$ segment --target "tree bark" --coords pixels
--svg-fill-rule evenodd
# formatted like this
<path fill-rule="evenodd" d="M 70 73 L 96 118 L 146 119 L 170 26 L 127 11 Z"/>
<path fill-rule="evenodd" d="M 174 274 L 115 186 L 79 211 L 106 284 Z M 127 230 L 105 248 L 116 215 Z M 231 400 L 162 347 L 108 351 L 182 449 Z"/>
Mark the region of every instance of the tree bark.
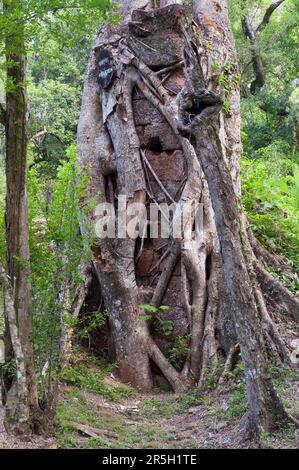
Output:
<path fill-rule="evenodd" d="M 244 364 L 249 403 L 251 429 L 255 432 L 272 430 L 288 418 L 267 374 L 267 359 L 261 313 L 256 303 L 255 290 L 258 285 L 253 255 L 244 225 L 240 204 L 240 175 L 239 162 L 242 152 L 240 137 L 240 106 L 236 49 L 230 27 L 226 2 L 205 0 L 186 7 L 175 1 L 160 2 L 160 8 L 154 9 L 148 1 L 127 1 L 122 9 L 123 23 L 118 27 L 105 25 L 101 28 L 89 62 L 78 132 L 79 163 L 89 175 L 87 198 L 114 205 L 117 214 L 120 209 L 120 195 L 127 195 L 127 208 L 135 201 L 149 203 L 194 201 L 196 207 L 203 203 L 203 235 L 192 238 L 187 234 L 165 240 L 142 236 L 138 241 L 120 236 L 110 239 L 96 239 L 93 248 L 95 265 L 105 304 L 110 313 L 110 322 L 121 378 L 141 388 L 148 388 L 154 381 L 153 362 L 176 392 L 180 392 L 193 383 L 204 384 L 207 371 L 213 360 L 229 361 L 234 347 L 239 341 Z M 144 322 L 139 304 L 150 303 L 158 308 L 163 303 L 169 305 L 171 318 L 185 325 L 182 336 L 189 339 L 184 365 L 173 367 L 167 356 L 167 349 L 151 322 Z M 96 214 L 92 211 L 82 226 L 96 223 Z M 276 331 L 265 314 L 263 318 L 268 331 Z M 196 216 L 191 212 L 188 221 L 193 225 Z M 259 306 L 264 305 L 258 291 Z"/>

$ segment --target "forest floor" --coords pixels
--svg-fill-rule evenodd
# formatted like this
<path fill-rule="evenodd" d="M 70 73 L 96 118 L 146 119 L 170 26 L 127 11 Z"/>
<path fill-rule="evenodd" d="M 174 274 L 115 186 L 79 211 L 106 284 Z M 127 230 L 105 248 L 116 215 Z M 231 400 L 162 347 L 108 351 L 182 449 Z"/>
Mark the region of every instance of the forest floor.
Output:
<path fill-rule="evenodd" d="M 142 394 L 118 382 L 111 371 L 111 366 L 100 367 L 96 360 L 86 363 L 86 357 L 68 367 L 64 375 L 60 387 L 60 398 L 55 425 L 55 435 L 46 439 L 40 435 L 25 441 L 6 435 L 3 424 L 3 408 L 0 407 L 0 448 L 40 448 L 47 449 L 64 448 L 115 449 L 133 448 L 174 449 L 219 448 L 243 448 L 258 447 L 255 443 L 244 439 L 246 422 L 246 396 L 241 369 L 232 374 L 227 385 L 219 390 L 210 383 L 210 390 L 204 394 L 195 389 L 181 397 L 166 391 L 157 390 Z M 299 382 L 289 370 L 275 382 L 287 406 L 292 413 L 299 411 Z M 275 435 L 263 434 L 261 447 L 269 448 L 299 448 L 299 436 L 292 425 Z"/>

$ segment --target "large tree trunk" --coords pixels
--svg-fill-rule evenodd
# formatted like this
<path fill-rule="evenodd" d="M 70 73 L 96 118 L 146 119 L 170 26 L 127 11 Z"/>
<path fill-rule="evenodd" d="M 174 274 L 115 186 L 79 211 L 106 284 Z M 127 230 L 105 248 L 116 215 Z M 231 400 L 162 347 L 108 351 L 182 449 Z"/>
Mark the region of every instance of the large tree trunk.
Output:
<path fill-rule="evenodd" d="M 29 265 L 30 256 L 29 251 L 28 208 L 27 181 L 27 121 L 28 117 L 26 83 L 26 59 L 22 28 L 16 28 L 15 34 L 10 34 L 6 40 L 7 83 L 6 104 L 6 177 L 7 187 L 5 220 L 6 224 L 8 274 L 12 287 L 16 319 L 17 334 L 25 364 L 27 396 L 27 421 L 18 412 L 19 408 L 18 401 L 20 393 L 19 374 L 18 367 L 16 377 L 10 376 L 8 370 L 5 375 L 5 389 L 4 398 L 6 405 L 6 422 L 8 427 L 14 428 L 18 431 L 27 431 L 39 417 L 38 397 L 34 365 L 33 331 L 31 301 L 31 291 Z M 6 305 L 7 316 L 6 337 L 6 357 L 18 360 L 15 353 L 16 349 L 15 341 L 16 335 L 12 333 L 12 323 L 9 318 L 10 305 Z"/>
<path fill-rule="evenodd" d="M 273 344 L 288 353 L 268 313 L 253 267 L 259 265 L 248 240 L 246 222 L 240 210 L 240 194 L 239 161 L 242 151 L 240 139 L 240 119 L 237 59 L 225 1 L 202 0 L 187 8 L 174 1 L 160 2 L 160 8 L 155 9 L 146 1 L 127 1 L 122 11 L 123 23 L 118 27 L 105 25 L 101 28 L 90 59 L 78 132 L 79 162 L 89 175 L 88 197 L 103 203 L 113 203 L 117 215 L 121 209 L 121 196 L 127 195 L 127 210 L 135 201 L 147 203 L 177 202 L 180 207 L 190 200 L 195 203 L 195 209 L 203 205 L 202 235 L 193 237 L 184 232 L 180 237 L 164 239 L 147 236 L 147 226 L 136 241 L 121 235 L 111 239 L 98 239 L 94 245 L 94 264 L 106 308 L 110 311 L 110 324 L 121 378 L 143 388 L 149 387 L 153 381 L 153 371 L 160 371 L 175 391 L 181 391 L 194 382 L 204 384 L 208 367 L 216 359 L 231 361 L 233 348 L 239 340 L 244 363 L 250 410 L 251 427 L 254 431 L 275 429 L 287 417 L 268 376 L 262 322 L 268 325 Z M 170 305 L 169 318 L 175 322 L 175 335 L 190 338 L 184 364 L 173 368 L 167 357 L 167 347 L 155 328 L 155 322 L 144 322 L 140 304 Z M 95 223 L 100 213 L 92 213 L 85 224 Z M 194 226 L 195 210 L 190 212 L 187 222 Z M 298 301 L 293 299 L 295 311 L 299 312 Z M 107 216 L 106 226 L 113 220 Z"/>

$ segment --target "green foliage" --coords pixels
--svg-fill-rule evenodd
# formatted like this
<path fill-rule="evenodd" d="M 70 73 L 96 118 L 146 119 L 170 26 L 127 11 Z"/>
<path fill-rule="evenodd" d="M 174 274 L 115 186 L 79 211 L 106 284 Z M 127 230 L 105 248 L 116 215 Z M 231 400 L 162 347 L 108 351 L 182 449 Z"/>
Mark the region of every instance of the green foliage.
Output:
<path fill-rule="evenodd" d="M 299 166 L 297 165 L 294 170 L 294 187 L 293 192 L 295 201 L 295 205 L 298 210 L 299 208 Z"/>
<path fill-rule="evenodd" d="M 219 82 L 222 86 L 223 93 L 224 99 L 224 108 L 227 113 L 230 113 L 229 95 L 231 91 L 237 87 L 239 83 L 240 77 L 239 73 L 236 72 L 237 67 L 235 66 L 238 64 L 231 63 L 227 63 L 221 72 L 219 78 Z"/>
<path fill-rule="evenodd" d="M 2 367 L 3 372 L 5 369 L 8 373 L 9 371 L 9 376 L 12 377 L 16 374 L 16 363 L 14 359 L 12 359 L 10 360 L 5 362 L 5 363 Z"/>
<path fill-rule="evenodd" d="M 67 152 L 67 160 L 59 167 L 57 177 L 51 188 L 38 177 L 34 168 L 29 173 L 30 240 L 31 258 L 31 279 L 32 277 L 35 340 L 40 370 L 48 360 L 50 365 L 47 373 L 52 375 L 59 364 L 60 352 L 59 344 L 62 325 L 68 321 L 71 315 L 71 311 L 78 287 L 83 281 L 82 274 L 82 264 L 91 258 L 90 248 L 92 235 L 92 228 L 86 228 L 83 239 L 80 229 L 80 219 L 82 214 L 79 210 L 79 201 L 84 197 L 87 175 L 81 175 L 75 164 L 76 154 L 76 146 L 71 146 Z M 46 191 L 50 191 L 51 196 L 48 201 L 44 196 Z M 42 382 L 47 383 L 47 377 L 41 376 Z M 86 211 L 90 210 L 90 206 L 86 206 Z"/>
<path fill-rule="evenodd" d="M 175 344 L 174 345 L 169 347 L 166 354 L 169 361 L 177 370 L 181 370 L 182 367 L 185 361 L 186 357 L 190 351 L 189 342 L 190 344 L 190 335 L 185 335 L 187 336 L 177 336 L 175 340 Z"/>
<path fill-rule="evenodd" d="M 216 356 L 207 366 L 207 367 L 205 375 L 205 379 L 204 388 L 206 388 L 211 391 L 217 388 L 218 382 L 223 370 L 223 363 L 219 361 L 217 357 Z"/>
<path fill-rule="evenodd" d="M 243 158 L 243 171 L 242 175 L 243 191 L 243 202 L 245 210 L 249 218 L 253 230 L 256 234 L 261 242 L 271 251 L 283 253 L 292 265 L 298 270 L 299 268 L 299 214 L 297 208 L 297 200 L 296 198 L 298 182 L 298 168 L 292 160 L 288 159 L 280 153 L 271 153 L 271 149 L 265 148 L 262 155 L 258 160 L 253 161 Z M 293 279 L 294 286 L 290 286 L 294 290 L 298 289 L 297 280 Z"/>
<path fill-rule="evenodd" d="M 139 307 L 147 311 L 151 314 L 156 314 L 162 311 L 162 312 L 165 311 L 169 310 L 169 308 L 168 306 L 164 306 L 156 307 L 152 305 L 148 304 L 143 304 Z"/>
<path fill-rule="evenodd" d="M 259 239 L 270 251 L 283 253 L 297 271 L 299 264 L 298 200 L 299 186 L 298 168 L 295 164 L 298 160 L 298 141 L 297 150 L 294 155 L 294 129 L 298 128 L 299 105 L 298 94 L 298 23 L 299 13 L 298 2 L 291 0 L 282 3 L 272 15 L 268 24 L 259 34 L 258 44 L 254 47 L 244 37 L 242 26 L 242 18 L 246 17 L 254 30 L 258 27 L 270 3 L 265 0 L 230 0 L 229 6 L 232 25 L 237 44 L 241 77 L 241 90 L 242 140 L 246 157 L 243 162 L 243 202 L 255 233 Z M 250 84 L 254 79 L 254 71 L 252 65 L 252 52 L 260 54 L 265 71 L 266 83 L 254 96 L 250 94 Z M 298 288 L 298 280 L 290 279 L 286 283 L 295 293 Z"/>
<path fill-rule="evenodd" d="M 95 24 L 87 17 L 93 17 L 97 23 L 104 19 L 115 20 L 115 6 L 111 0 L 41 0 L 31 0 L 25 3 L 20 0 L 15 0 L 12 2 L 6 1 L 6 8 L 3 8 L 3 1 L 2 3 L 3 13 L 0 17 L 0 41 L 4 41 L 7 36 L 12 37 L 23 31 L 29 47 L 31 41 L 39 32 L 42 25 L 47 24 L 48 28 L 54 30 L 59 38 L 60 36 L 59 32 L 56 26 L 62 22 L 69 23 L 74 30 L 83 32 L 87 25 Z M 114 13 L 110 12 L 114 9 Z M 19 45 L 16 40 L 16 45 Z"/>
<path fill-rule="evenodd" d="M 178 406 L 178 412 L 185 412 L 191 407 L 198 406 L 204 403 L 205 404 L 211 404 L 212 399 L 207 396 L 204 396 L 200 389 L 199 388 L 195 388 L 182 395 L 180 398 Z"/>
<path fill-rule="evenodd" d="M 37 164 L 38 171 L 45 177 L 54 176 L 59 162 L 64 159 L 65 150 L 76 138 L 76 131 L 82 92 L 83 81 L 90 49 L 94 40 L 95 34 L 103 20 L 114 22 L 119 20 L 117 12 L 118 6 L 110 0 L 81 0 L 77 1 L 69 0 L 64 1 L 56 0 L 32 0 L 26 3 L 16 0 L 12 2 L 5 2 L 10 8 L 3 8 L 4 2 L 0 2 L 2 13 L 0 17 L 0 44 L 4 47 L 5 40 L 9 37 L 9 46 L 11 53 L 24 53 L 28 58 L 28 74 L 27 79 L 30 108 L 30 117 L 28 133 L 32 150 L 33 164 Z M 14 91 L 19 85 L 6 76 L 6 68 L 13 65 L 13 59 L 6 59 L 3 48 L 0 57 L 0 79 L 3 83 L 3 89 L 10 92 Z M 0 99 L 4 101 L 4 97 L 1 93 Z M 48 132 L 40 134 L 43 130 Z"/>
<path fill-rule="evenodd" d="M 86 318 L 77 318 L 75 319 L 70 315 L 66 317 L 66 321 L 67 325 L 71 328 L 76 328 L 76 335 L 79 339 L 88 338 L 90 333 L 97 328 L 106 324 L 110 314 L 107 310 L 103 311 L 92 312 L 90 316 L 88 323 L 86 324 Z"/>
<path fill-rule="evenodd" d="M 245 384 L 241 384 L 243 385 L 238 386 L 231 398 L 230 401 L 229 408 L 227 412 L 227 417 L 229 420 L 233 420 L 243 415 L 247 410 L 247 396 L 246 391 Z"/>
<path fill-rule="evenodd" d="M 225 410 L 220 410 L 218 413 L 219 417 L 233 421 L 242 415 L 247 411 L 248 406 L 246 389 L 244 373 L 244 363 L 238 363 L 233 370 L 227 373 L 228 378 L 231 385 L 233 389 L 233 392 L 229 400 L 229 407 Z"/>
<path fill-rule="evenodd" d="M 169 306 L 164 306 L 156 307 L 152 305 L 148 304 L 144 304 L 139 306 L 139 307 L 147 312 L 147 314 L 146 315 L 142 314 L 141 318 L 146 321 L 151 320 L 155 320 L 155 322 L 161 330 L 165 336 L 171 336 L 171 335 L 173 331 L 173 323 L 171 320 L 163 318 L 162 314 L 169 310 Z"/>

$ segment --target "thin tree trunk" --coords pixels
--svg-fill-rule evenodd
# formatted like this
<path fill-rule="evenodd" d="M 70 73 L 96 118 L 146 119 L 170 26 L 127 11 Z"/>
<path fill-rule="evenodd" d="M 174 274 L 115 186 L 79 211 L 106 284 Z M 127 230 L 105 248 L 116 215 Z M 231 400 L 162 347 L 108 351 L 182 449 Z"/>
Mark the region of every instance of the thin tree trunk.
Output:
<path fill-rule="evenodd" d="M 244 33 L 245 38 L 249 39 L 251 46 L 251 51 L 253 71 L 256 78 L 251 82 L 250 87 L 251 93 L 254 94 L 265 85 L 266 77 L 265 70 L 261 54 L 259 50 L 259 34 L 268 24 L 272 15 L 275 11 L 285 0 L 279 0 L 272 3 L 266 10 L 262 20 L 260 24 L 256 28 L 251 24 L 254 20 L 247 17 L 242 18 L 242 25 Z"/>
<path fill-rule="evenodd" d="M 5 221 L 6 226 L 8 273 L 12 283 L 14 295 L 14 300 L 19 339 L 21 343 L 25 363 L 28 406 L 30 410 L 28 426 L 31 427 L 31 420 L 38 419 L 39 410 L 34 363 L 33 332 L 31 300 L 30 267 L 28 213 L 27 172 L 27 130 L 28 108 L 26 86 L 26 59 L 22 28 L 16 28 L 15 34 L 10 34 L 6 39 L 7 86 L 6 101 L 6 180 L 7 184 Z M 8 347 L 8 358 L 15 347 L 8 328 L 6 343 Z M 11 411 L 7 407 L 7 421 L 11 420 Z M 7 9 L 13 8 L 6 5 Z"/>
<path fill-rule="evenodd" d="M 14 408 L 14 413 L 9 415 L 9 427 L 12 423 L 17 426 L 18 433 L 28 432 L 28 422 L 30 418 L 30 410 L 28 400 L 28 396 L 26 374 L 25 360 L 19 335 L 16 312 L 11 283 L 5 270 L 0 263 L 0 283 L 3 285 L 6 316 L 11 342 L 16 363 L 16 370 L 17 378 L 16 383 L 12 385 L 15 395 L 13 393 L 8 399 L 11 401 L 15 400 L 15 403 L 10 403 L 11 406 L 10 411 Z"/>

